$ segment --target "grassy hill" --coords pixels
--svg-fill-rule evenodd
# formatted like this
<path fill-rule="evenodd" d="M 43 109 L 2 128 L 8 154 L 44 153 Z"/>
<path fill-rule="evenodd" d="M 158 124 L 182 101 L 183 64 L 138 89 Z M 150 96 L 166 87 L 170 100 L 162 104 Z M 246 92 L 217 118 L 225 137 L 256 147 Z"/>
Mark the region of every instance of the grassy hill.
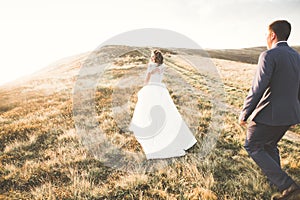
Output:
<path fill-rule="evenodd" d="M 257 64 L 260 53 L 268 49 L 265 47 L 251 47 L 253 48 L 234 49 L 228 49 L 218 50 L 208 49 L 207 52 L 208 53 L 210 57 L 222 59 L 235 61 L 240 62 L 253 64 Z M 293 47 L 296 51 L 300 52 L 300 46 L 293 46 Z"/>
<path fill-rule="evenodd" d="M 235 61 L 240 62 L 253 64 L 257 64 L 260 53 L 266 50 L 266 47 L 252 47 L 254 48 L 235 49 L 215 50 L 208 50 L 209 55 L 213 58 L 217 58 L 222 59 Z"/>
<path fill-rule="evenodd" d="M 166 59 L 167 69 L 164 79 L 172 98 L 183 118 L 190 126 L 198 142 L 183 158 L 169 159 L 165 168 L 150 171 L 144 170 L 137 171 L 123 170 L 109 166 L 98 158 L 83 144 L 74 119 L 74 86 L 80 75 L 80 68 L 93 58 L 102 57 L 111 59 L 111 66 L 101 74 L 95 88 L 95 109 L 100 131 L 123 151 L 142 154 L 142 149 L 132 134 L 123 127 L 129 122 L 122 114 L 119 120 L 113 113 L 114 106 L 124 103 L 121 98 L 114 97 L 114 91 L 125 91 L 124 96 L 129 96 L 129 108 L 131 116 L 135 105 L 137 91 L 142 87 L 142 83 L 120 85 L 119 81 L 132 77 L 138 77 L 135 81 L 142 80 L 148 58 L 149 48 L 141 48 L 137 51 L 129 47 L 109 46 L 103 52 L 93 52 L 94 57 L 87 53 L 64 59 L 27 78 L 11 84 L 0 86 L 0 199 L 220 199 L 224 200 L 269 199 L 275 188 L 271 188 L 266 179 L 244 150 L 245 129 L 241 128 L 237 123 L 238 114 L 251 83 L 256 65 L 257 56 L 263 48 L 253 48 L 237 50 L 208 50 L 211 60 L 220 74 L 225 104 L 221 114 L 222 126 L 213 127 L 212 121 L 214 117 L 214 100 L 219 82 L 204 71 L 198 71 L 188 62 L 184 58 L 188 56 L 193 59 L 205 54 L 190 50 L 162 49 Z M 280 143 L 283 168 L 300 183 L 300 167 L 299 142 L 283 139 Z M 210 133 L 217 130 L 219 135 L 217 142 L 211 152 L 201 159 L 197 157 L 202 147 L 201 145 Z M 120 47 L 127 49 L 129 53 L 119 56 L 115 56 Z M 296 127 L 293 132 L 299 132 Z M 125 122 L 121 127 L 120 122 Z"/>

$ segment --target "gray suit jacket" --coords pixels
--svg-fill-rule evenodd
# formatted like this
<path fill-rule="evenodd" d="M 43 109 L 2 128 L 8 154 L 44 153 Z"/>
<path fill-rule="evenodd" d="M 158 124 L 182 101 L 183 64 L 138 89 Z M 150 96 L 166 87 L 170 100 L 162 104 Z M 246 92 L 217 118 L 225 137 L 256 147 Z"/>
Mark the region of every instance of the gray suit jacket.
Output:
<path fill-rule="evenodd" d="M 256 122 L 272 126 L 293 125 L 300 122 L 300 55 L 285 42 L 280 42 L 273 48 L 264 52 L 260 55 L 256 74 L 254 78 L 252 86 L 246 99 L 245 100 L 244 105 L 240 117 L 245 122 L 251 115 L 251 119 Z"/>

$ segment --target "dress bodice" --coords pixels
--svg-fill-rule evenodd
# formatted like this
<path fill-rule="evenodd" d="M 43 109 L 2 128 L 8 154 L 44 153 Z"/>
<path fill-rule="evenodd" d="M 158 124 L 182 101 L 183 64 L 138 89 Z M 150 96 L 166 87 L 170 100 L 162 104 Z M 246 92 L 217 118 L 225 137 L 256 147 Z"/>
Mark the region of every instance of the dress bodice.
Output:
<path fill-rule="evenodd" d="M 160 70 L 156 72 L 155 72 L 152 74 L 151 75 L 149 82 L 161 83 L 162 81 L 165 68 L 165 66 L 166 65 L 162 64 L 158 66 L 157 67 L 157 63 L 150 62 L 148 65 L 147 73 L 151 72 L 157 68 L 161 69 Z"/>

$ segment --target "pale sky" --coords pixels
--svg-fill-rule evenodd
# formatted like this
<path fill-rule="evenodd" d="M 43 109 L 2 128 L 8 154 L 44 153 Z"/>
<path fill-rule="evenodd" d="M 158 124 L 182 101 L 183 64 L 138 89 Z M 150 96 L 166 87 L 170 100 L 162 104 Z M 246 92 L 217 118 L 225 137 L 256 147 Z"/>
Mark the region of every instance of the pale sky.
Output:
<path fill-rule="evenodd" d="M 107 40 L 116 35 L 132 30 L 144 28 L 155 28 L 171 30 L 184 35 L 196 42 L 203 48 L 239 48 L 259 46 L 265 46 L 265 34 L 268 24 L 277 19 L 286 19 L 292 23 L 292 31 L 289 41 L 289 45 L 300 45 L 300 0 L 226 0 L 222 1 L 212 0 L 50 0 L 12 0 L 0 2 L 0 46 L 1 60 L 0 85 L 4 83 L 32 73 L 62 58 L 93 50 Z"/>

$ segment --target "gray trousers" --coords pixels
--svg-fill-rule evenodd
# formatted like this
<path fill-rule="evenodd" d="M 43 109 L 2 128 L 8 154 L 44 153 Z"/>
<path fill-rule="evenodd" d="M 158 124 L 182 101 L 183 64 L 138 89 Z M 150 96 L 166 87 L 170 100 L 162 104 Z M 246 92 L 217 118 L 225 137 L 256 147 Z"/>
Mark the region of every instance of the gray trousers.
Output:
<path fill-rule="evenodd" d="M 251 121 L 248 127 L 246 141 L 244 146 L 247 151 L 249 155 L 256 163 L 261 169 L 271 183 L 277 186 L 280 191 L 287 189 L 290 185 L 294 183 L 291 177 L 286 174 L 281 168 L 279 152 L 277 145 L 280 140 L 284 135 L 290 126 L 270 126 Z"/>

